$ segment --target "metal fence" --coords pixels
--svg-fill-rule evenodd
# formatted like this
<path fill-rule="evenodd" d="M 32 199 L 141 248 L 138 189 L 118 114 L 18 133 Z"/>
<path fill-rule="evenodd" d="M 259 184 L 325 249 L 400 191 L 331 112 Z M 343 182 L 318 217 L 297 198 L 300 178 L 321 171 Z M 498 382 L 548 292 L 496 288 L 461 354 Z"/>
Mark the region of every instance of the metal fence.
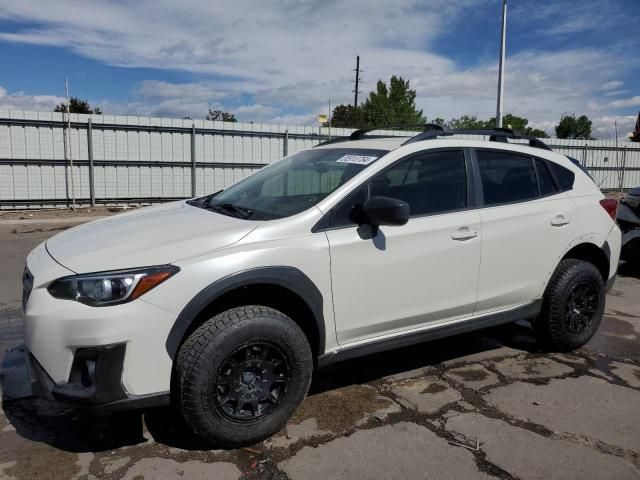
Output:
<path fill-rule="evenodd" d="M 46 207 L 70 204 L 74 197 L 77 204 L 148 202 L 164 201 L 201 195 L 222 189 L 286 155 L 315 145 L 330 136 L 327 128 L 220 122 L 161 118 L 71 114 L 69 131 L 63 114 L 50 112 L 0 111 L 0 208 Z M 552 140 L 546 142 L 555 150 L 579 159 L 603 189 L 629 188 L 640 185 L 640 147 L 626 142 L 617 147 L 613 141 Z M 331 136 L 346 136 L 353 130 L 333 128 Z M 68 155 L 65 159 L 65 143 L 68 139 Z"/>

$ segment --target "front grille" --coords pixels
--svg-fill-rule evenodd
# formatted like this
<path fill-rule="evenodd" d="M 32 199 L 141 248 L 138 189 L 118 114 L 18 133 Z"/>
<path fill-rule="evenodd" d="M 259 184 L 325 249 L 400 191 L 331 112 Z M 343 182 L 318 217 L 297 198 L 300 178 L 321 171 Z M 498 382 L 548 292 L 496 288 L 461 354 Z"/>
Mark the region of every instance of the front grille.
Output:
<path fill-rule="evenodd" d="M 29 297 L 33 287 L 33 276 L 26 266 L 22 277 L 23 288 L 22 299 L 22 307 L 23 311 L 25 310 Z"/>

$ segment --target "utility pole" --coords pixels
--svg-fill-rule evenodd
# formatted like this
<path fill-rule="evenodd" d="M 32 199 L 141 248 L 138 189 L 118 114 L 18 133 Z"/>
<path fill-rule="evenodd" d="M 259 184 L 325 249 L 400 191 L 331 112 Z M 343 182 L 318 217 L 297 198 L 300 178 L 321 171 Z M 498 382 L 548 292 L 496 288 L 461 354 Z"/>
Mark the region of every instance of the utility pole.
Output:
<path fill-rule="evenodd" d="M 496 111 L 496 127 L 500 128 L 502 127 L 503 107 L 504 73 L 505 54 L 506 46 L 506 26 L 507 4 L 507 0 L 503 0 L 502 15 L 501 42 L 499 62 L 498 83 L 497 108 Z"/>
<path fill-rule="evenodd" d="M 360 58 L 358 55 L 356 58 L 356 66 L 355 73 L 356 71 L 355 84 L 355 88 L 354 93 L 355 91 L 354 100 L 354 108 L 357 108 L 358 104 L 359 79 L 360 67 L 359 68 L 360 62 Z"/>

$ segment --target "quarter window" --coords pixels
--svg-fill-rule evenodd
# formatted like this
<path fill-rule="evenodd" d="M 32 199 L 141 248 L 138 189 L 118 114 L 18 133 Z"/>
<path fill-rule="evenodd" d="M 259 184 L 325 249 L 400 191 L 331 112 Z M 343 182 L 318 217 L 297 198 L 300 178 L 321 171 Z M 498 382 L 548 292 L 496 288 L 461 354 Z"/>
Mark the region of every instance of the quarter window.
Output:
<path fill-rule="evenodd" d="M 558 192 L 554 182 L 552 177 L 544 161 L 539 159 L 535 159 L 535 166 L 541 193 L 542 196 L 552 195 Z"/>
<path fill-rule="evenodd" d="M 539 191 L 533 162 L 532 158 L 509 153 L 479 150 L 477 156 L 483 190 L 485 205 L 493 205 L 507 203 L 513 203 L 525 201 L 539 197 Z"/>
<path fill-rule="evenodd" d="M 550 162 L 551 167 L 562 191 L 572 190 L 575 178 L 575 174 L 570 170 L 566 168 L 561 166 L 554 162 Z"/>

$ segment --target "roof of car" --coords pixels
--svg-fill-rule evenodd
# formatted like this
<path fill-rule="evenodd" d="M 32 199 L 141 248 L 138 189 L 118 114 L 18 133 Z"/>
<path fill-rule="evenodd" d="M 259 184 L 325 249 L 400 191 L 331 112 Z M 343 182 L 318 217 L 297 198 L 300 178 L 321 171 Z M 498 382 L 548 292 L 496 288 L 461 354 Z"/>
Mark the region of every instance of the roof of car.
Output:
<path fill-rule="evenodd" d="M 452 129 L 444 125 L 426 123 L 413 125 L 391 125 L 355 130 L 348 136 L 343 137 L 339 136 L 320 143 L 314 148 L 333 148 L 335 144 L 347 148 L 383 148 L 392 150 L 400 146 L 428 140 L 436 141 L 463 136 L 466 140 L 487 141 L 505 144 L 523 144 L 533 148 L 550 151 L 551 149 L 542 141 L 532 136 L 524 135 L 509 128 L 500 127 L 484 129 Z"/>
<path fill-rule="evenodd" d="M 342 148 L 367 149 L 392 150 L 401 146 L 410 137 L 402 136 L 394 137 L 373 138 L 350 141 L 346 141 L 317 146 L 318 149 L 327 148 Z"/>
<path fill-rule="evenodd" d="M 467 136 L 450 136 L 446 137 L 440 137 L 418 142 L 424 144 L 425 148 L 432 147 L 438 148 L 443 146 L 450 147 L 454 146 L 463 147 L 496 147 L 502 149 L 506 147 L 518 151 L 523 151 L 521 147 L 535 151 L 534 147 L 530 147 L 527 143 L 521 141 L 505 142 L 490 142 L 486 139 L 480 137 L 474 138 Z M 403 136 L 389 137 L 367 138 L 359 140 L 349 140 L 332 143 L 322 144 L 315 147 L 317 149 L 333 149 L 337 148 L 342 149 L 373 149 L 390 151 L 399 148 L 411 137 Z"/>

